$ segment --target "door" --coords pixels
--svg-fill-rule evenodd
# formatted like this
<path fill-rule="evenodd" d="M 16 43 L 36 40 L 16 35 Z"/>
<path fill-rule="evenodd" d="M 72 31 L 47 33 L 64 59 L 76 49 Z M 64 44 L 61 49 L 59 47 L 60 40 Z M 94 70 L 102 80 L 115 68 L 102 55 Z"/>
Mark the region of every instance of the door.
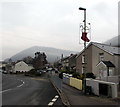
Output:
<path fill-rule="evenodd" d="M 99 95 L 109 96 L 108 95 L 108 84 L 99 83 Z"/>

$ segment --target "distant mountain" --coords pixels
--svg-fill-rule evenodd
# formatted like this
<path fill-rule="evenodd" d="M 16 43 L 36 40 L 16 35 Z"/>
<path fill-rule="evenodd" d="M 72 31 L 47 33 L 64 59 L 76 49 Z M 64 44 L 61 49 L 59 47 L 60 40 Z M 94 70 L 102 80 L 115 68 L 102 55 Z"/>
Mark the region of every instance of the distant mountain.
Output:
<path fill-rule="evenodd" d="M 11 57 L 12 61 L 15 61 L 23 59 L 25 57 L 30 56 L 34 58 L 35 54 L 35 52 L 46 52 L 44 53 L 48 56 L 47 57 L 48 62 L 51 62 L 52 63 L 56 61 L 61 58 L 61 54 L 63 54 L 64 58 L 65 56 L 69 56 L 72 52 L 74 54 L 78 52 L 72 51 L 71 51 L 59 49 L 49 47 L 35 46 L 30 48 L 29 48 L 22 51 Z M 9 59 L 5 60 L 5 61 L 9 61 L 7 60 Z"/>
<path fill-rule="evenodd" d="M 115 46 L 120 47 L 120 35 L 115 37 L 114 37 L 110 39 L 103 43 L 113 46 L 117 47 Z"/>

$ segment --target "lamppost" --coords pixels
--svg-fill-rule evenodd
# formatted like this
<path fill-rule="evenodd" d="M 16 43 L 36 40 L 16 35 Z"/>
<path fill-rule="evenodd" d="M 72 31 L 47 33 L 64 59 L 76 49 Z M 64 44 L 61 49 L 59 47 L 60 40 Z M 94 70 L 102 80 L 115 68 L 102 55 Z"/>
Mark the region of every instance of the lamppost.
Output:
<path fill-rule="evenodd" d="M 86 64 L 87 64 L 85 52 L 86 48 L 86 40 L 84 40 L 84 76 L 85 74 L 84 81 L 84 94 L 86 94 L 86 72 L 87 68 L 86 70 Z M 84 34 L 86 34 L 86 8 L 84 8 L 80 7 L 79 10 L 83 10 L 84 12 L 84 22 L 83 20 L 84 24 L 83 28 L 84 32 L 83 30 Z"/>

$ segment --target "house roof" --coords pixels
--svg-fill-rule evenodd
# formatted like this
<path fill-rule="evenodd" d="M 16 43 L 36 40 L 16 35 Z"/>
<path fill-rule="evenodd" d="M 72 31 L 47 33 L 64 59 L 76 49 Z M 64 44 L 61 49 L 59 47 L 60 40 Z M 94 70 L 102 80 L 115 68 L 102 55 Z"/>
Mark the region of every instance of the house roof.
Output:
<path fill-rule="evenodd" d="M 92 42 L 92 44 L 101 49 L 113 55 L 113 54 L 118 55 L 120 55 L 120 47 L 116 47 L 109 45 L 98 43 Z"/>
<path fill-rule="evenodd" d="M 120 55 L 120 47 L 116 47 L 109 45 L 95 42 L 91 42 L 87 45 L 86 49 L 87 48 L 92 45 L 93 45 L 99 48 L 112 55 Z M 78 55 L 77 57 L 83 53 L 85 49 L 83 49 Z"/>
<path fill-rule="evenodd" d="M 21 64 L 22 63 L 28 66 L 28 64 L 27 64 L 23 61 L 19 61 L 21 62 L 17 62 L 15 65 Z"/>
<path fill-rule="evenodd" d="M 98 64 L 96 65 L 98 66 L 102 63 L 103 64 L 107 67 L 115 67 L 115 65 L 110 61 L 102 61 Z"/>
<path fill-rule="evenodd" d="M 108 61 L 101 61 L 108 67 L 115 67 L 115 66 L 112 62 Z"/>
<path fill-rule="evenodd" d="M 61 61 L 63 61 L 69 59 L 70 56 L 68 56 L 66 57 L 61 59 Z"/>
<path fill-rule="evenodd" d="M 70 58 L 74 58 L 78 55 L 76 54 L 74 54 L 69 57 Z"/>

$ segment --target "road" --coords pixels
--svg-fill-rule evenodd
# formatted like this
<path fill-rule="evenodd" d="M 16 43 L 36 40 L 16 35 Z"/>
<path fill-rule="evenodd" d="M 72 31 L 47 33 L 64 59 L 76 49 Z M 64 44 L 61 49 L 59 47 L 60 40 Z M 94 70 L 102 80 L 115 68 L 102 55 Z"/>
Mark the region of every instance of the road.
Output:
<path fill-rule="evenodd" d="M 62 102 L 57 92 L 49 80 L 46 73 L 45 75 L 38 77 L 32 77 L 22 76 L 24 75 L 3 74 L 2 79 L 2 91 L 0 91 L 0 94 L 2 94 L 2 105 L 47 105 L 52 103 L 50 103 L 54 97 L 56 99 L 58 100 L 52 102 L 54 102 L 53 106 L 54 105 L 62 105 Z M 58 99 L 57 97 L 58 95 Z"/>

